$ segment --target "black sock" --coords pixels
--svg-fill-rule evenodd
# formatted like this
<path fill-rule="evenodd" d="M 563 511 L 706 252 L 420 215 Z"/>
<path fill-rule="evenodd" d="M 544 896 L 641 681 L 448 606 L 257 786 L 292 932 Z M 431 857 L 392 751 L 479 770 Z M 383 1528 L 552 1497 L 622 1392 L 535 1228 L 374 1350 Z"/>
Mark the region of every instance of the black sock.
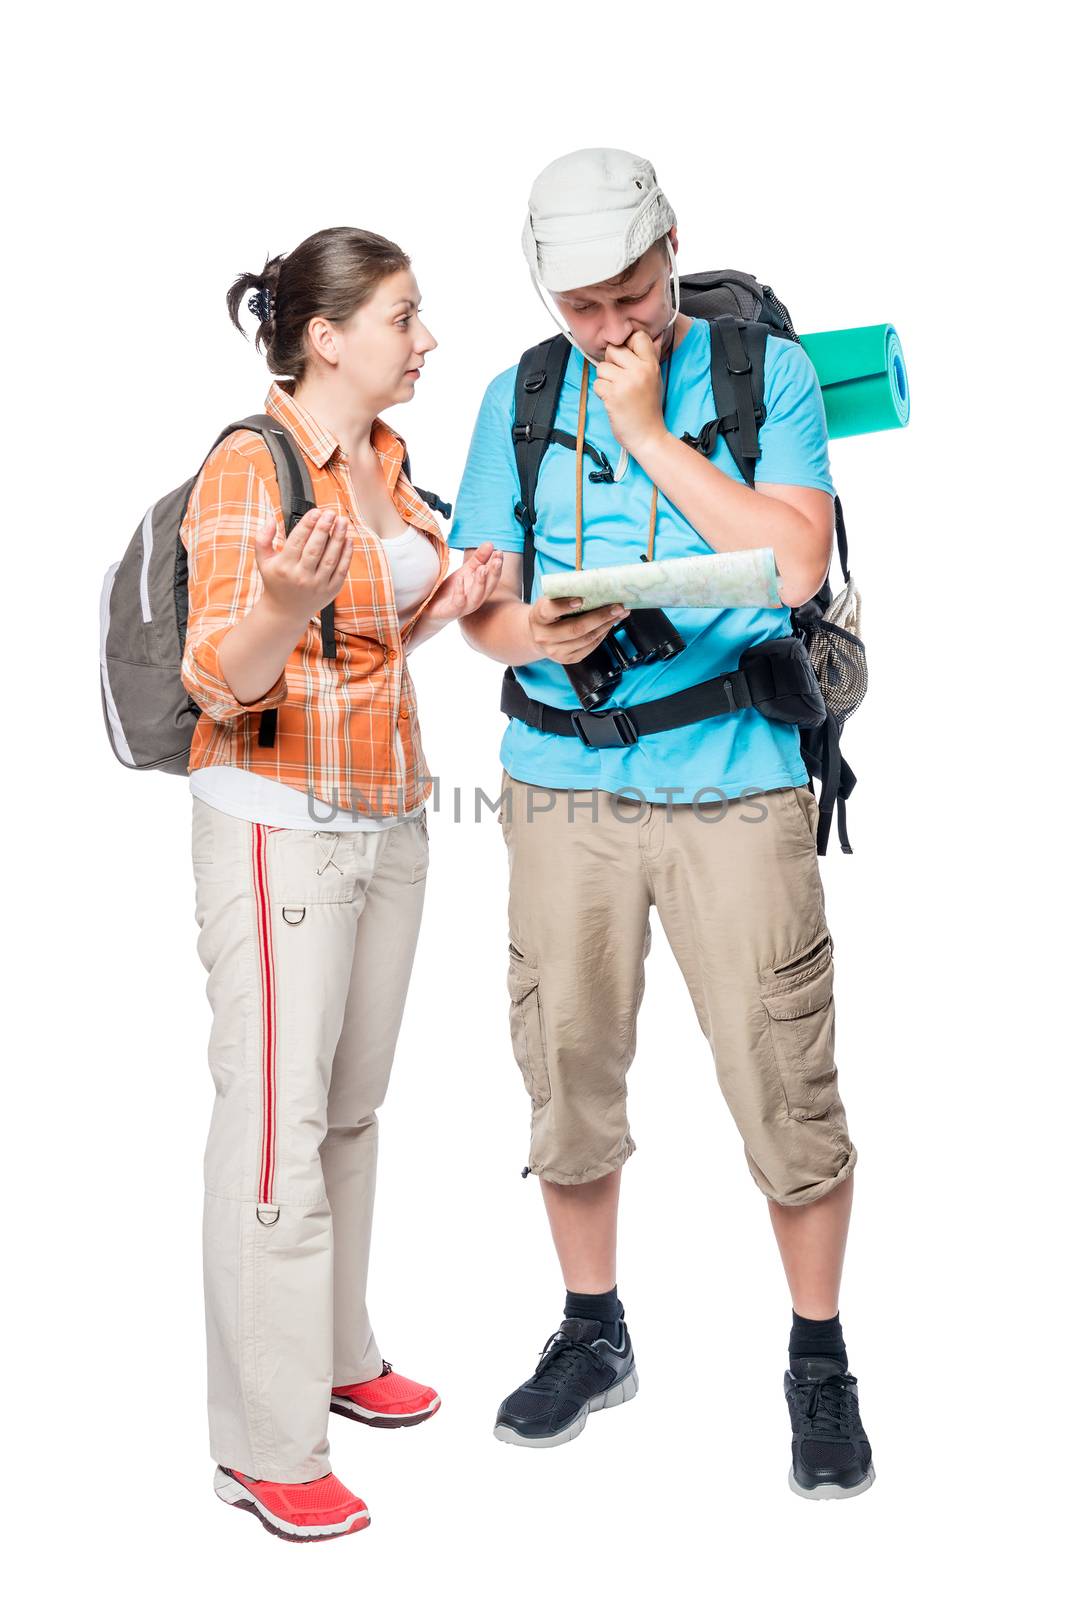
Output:
<path fill-rule="evenodd" d="M 564 1318 L 579 1318 L 598 1322 L 601 1327 L 601 1336 L 618 1348 L 622 1338 L 621 1322 L 625 1314 L 618 1298 L 616 1285 L 611 1290 L 598 1294 L 585 1294 L 566 1291 Z"/>
<path fill-rule="evenodd" d="M 834 1359 L 847 1366 L 847 1356 L 839 1315 L 823 1320 L 809 1319 L 798 1315 L 795 1310 L 789 1342 L 789 1356 L 792 1364 L 798 1357 L 822 1357 Z"/>

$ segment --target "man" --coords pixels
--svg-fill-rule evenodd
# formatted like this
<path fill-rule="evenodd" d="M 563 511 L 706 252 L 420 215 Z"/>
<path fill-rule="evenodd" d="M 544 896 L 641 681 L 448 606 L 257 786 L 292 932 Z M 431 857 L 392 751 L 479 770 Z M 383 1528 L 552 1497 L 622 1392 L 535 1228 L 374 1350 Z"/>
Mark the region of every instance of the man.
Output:
<path fill-rule="evenodd" d="M 634 1148 L 626 1118 L 626 1072 L 633 1058 L 652 903 L 685 977 L 755 1181 L 767 1199 L 795 1310 L 785 1384 L 794 1428 L 792 1488 L 818 1498 L 860 1494 L 874 1479 L 837 1311 L 855 1160 L 836 1083 L 832 953 L 815 845 L 817 815 L 795 725 L 773 722 L 751 707 L 667 726 L 632 741 L 568 736 L 569 720 L 543 708 L 581 708 L 569 675 L 627 615 L 613 606 L 571 616 L 575 603 L 537 595 L 545 572 L 771 546 L 780 577 L 782 607 L 668 612 L 686 647 L 669 659 L 625 670 L 606 707 L 640 707 L 735 669 L 746 647 L 791 634 L 790 609 L 816 594 L 828 572 L 834 516 L 825 419 L 816 373 L 799 345 L 769 339 L 756 492 L 745 485 L 721 439 L 709 459 L 689 445 L 716 414 L 710 377 L 710 324 L 678 314 L 677 222 L 649 162 L 619 150 L 580 150 L 551 163 L 533 184 L 523 242 L 534 280 L 573 346 L 536 492 L 532 604 L 523 602 L 523 511 L 512 435 L 516 367 L 498 376 L 485 393 L 459 495 L 451 544 L 470 558 L 486 538 L 506 554 L 497 593 L 461 625 L 472 647 L 512 667 L 522 689 L 503 741 L 502 824 L 509 855 L 509 983 L 513 1045 L 533 1107 L 529 1171 L 538 1175 L 566 1288 L 564 1319 L 531 1377 L 502 1403 L 494 1433 L 507 1442 L 538 1447 L 563 1443 L 581 1431 L 590 1412 L 628 1400 L 638 1388 L 633 1351 L 617 1292 L 615 1257 L 620 1170 Z"/>

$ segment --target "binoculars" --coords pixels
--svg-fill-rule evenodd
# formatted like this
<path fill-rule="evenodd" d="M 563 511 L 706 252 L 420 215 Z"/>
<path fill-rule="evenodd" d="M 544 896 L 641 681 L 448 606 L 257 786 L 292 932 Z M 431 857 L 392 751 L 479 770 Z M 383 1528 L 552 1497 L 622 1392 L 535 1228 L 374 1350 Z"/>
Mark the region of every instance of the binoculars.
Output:
<path fill-rule="evenodd" d="M 684 650 L 685 642 L 661 609 L 650 609 L 633 612 L 615 628 L 580 662 L 565 666 L 566 673 L 585 711 L 596 709 L 615 691 L 624 672 L 638 666 L 669 659 Z"/>

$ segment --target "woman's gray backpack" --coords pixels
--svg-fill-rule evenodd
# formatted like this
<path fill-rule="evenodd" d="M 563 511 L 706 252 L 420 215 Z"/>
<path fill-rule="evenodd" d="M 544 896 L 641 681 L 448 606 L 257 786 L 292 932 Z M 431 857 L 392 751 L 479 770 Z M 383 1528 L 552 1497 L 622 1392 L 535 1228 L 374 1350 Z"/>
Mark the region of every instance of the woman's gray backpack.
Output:
<path fill-rule="evenodd" d="M 202 711 L 183 685 L 180 669 L 184 650 L 188 609 L 188 556 L 179 532 L 199 472 L 149 507 L 121 559 L 110 566 L 104 579 L 100 602 L 100 674 L 104 719 L 115 756 L 128 768 L 186 775 L 193 730 Z M 275 419 L 261 413 L 233 423 L 222 431 L 212 448 L 241 428 L 259 434 L 270 449 L 278 479 L 287 535 L 314 502 L 312 488 L 299 449 Z M 324 654 L 333 642 L 332 620 L 324 613 Z M 273 728 L 261 716 L 261 742 L 273 743 Z"/>

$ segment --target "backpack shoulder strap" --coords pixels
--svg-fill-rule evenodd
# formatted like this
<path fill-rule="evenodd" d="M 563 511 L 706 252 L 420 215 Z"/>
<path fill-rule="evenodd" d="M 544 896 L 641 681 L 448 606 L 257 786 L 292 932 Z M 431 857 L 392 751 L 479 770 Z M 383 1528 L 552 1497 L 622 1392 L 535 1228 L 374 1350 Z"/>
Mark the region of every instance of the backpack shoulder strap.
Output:
<path fill-rule="evenodd" d="M 261 437 L 271 453 L 279 486 L 286 536 L 290 534 L 303 516 L 316 505 L 314 492 L 301 451 L 284 427 L 275 419 L 265 414 L 255 414 L 227 426 L 216 440 L 213 449 L 233 432 L 244 429 L 257 433 Z M 320 613 L 322 629 L 322 648 L 324 657 L 336 658 L 337 648 L 333 623 L 334 610 L 332 601 Z M 259 714 L 258 744 L 262 747 L 271 747 L 276 743 L 277 711 L 271 708 Z"/>
<path fill-rule="evenodd" d="M 515 389 L 515 416 L 513 440 L 520 486 L 520 500 L 513 510 L 524 531 L 523 576 L 523 599 L 529 601 L 533 586 L 535 506 L 536 489 L 541 463 L 549 444 L 571 347 L 564 335 L 557 335 L 524 352 L 518 366 Z"/>
<path fill-rule="evenodd" d="M 290 533 L 302 517 L 315 506 L 314 493 L 302 454 L 285 428 L 275 419 L 265 414 L 254 414 L 224 428 L 216 440 L 213 449 L 233 433 L 240 430 L 252 431 L 261 437 L 271 453 L 278 481 L 286 532 Z"/>
<path fill-rule="evenodd" d="M 841 568 L 844 580 L 848 582 L 850 577 L 847 535 L 843 509 L 839 497 L 836 493 L 834 503 L 835 527 L 837 546 Z"/>
<path fill-rule="evenodd" d="M 409 455 L 405 452 L 402 463 L 402 470 L 415 492 L 426 505 L 433 511 L 438 513 L 446 520 L 451 518 L 453 507 L 452 503 L 446 502 L 433 491 L 426 490 L 414 484 L 412 477 Z"/>
<path fill-rule="evenodd" d="M 764 403 L 764 361 L 768 329 L 767 325 L 724 315 L 710 319 L 711 339 L 711 379 L 719 429 L 745 482 L 752 488 L 755 483 L 755 467 L 760 455 L 758 432 L 766 414 Z"/>

